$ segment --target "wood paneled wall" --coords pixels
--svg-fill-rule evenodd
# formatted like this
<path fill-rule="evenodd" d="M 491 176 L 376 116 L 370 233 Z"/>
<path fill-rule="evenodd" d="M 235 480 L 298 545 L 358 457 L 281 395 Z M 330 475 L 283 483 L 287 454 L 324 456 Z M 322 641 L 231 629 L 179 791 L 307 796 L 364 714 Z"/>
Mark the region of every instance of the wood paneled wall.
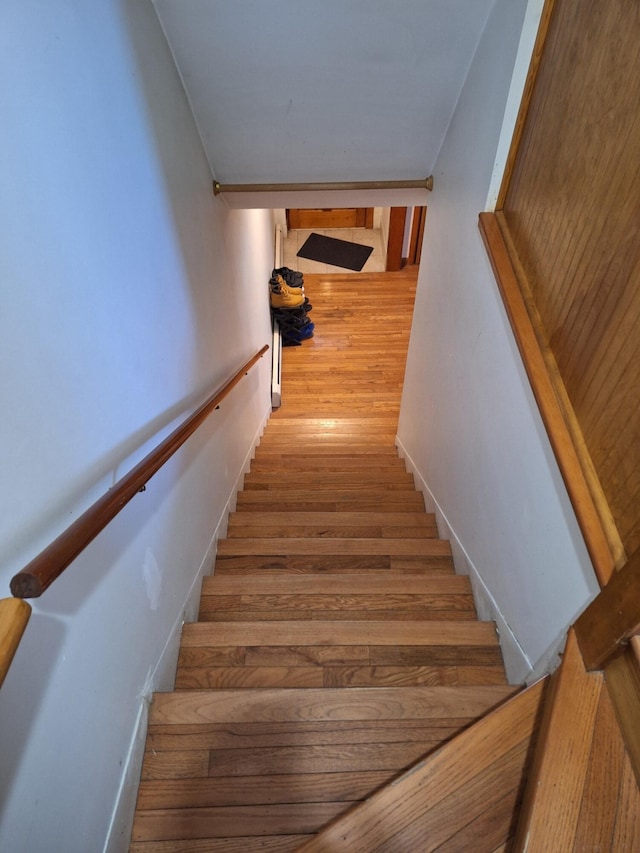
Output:
<path fill-rule="evenodd" d="M 517 154 L 504 197 L 503 213 L 551 348 L 625 548 L 629 555 L 640 546 L 640 3 L 636 0 L 556 0 Z"/>

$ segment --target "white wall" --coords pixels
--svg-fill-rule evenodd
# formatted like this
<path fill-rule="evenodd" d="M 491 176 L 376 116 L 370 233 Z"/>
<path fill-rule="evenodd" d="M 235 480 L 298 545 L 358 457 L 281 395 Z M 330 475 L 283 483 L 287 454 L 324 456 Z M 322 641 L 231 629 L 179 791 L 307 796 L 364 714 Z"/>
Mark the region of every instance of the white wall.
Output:
<path fill-rule="evenodd" d="M 154 0 L 190 97 L 214 174 L 221 183 L 273 183 L 307 181 L 353 181 L 417 179 L 426 177 L 431 170 L 493 0 L 267 0 Z M 285 207 L 316 206 L 281 204 Z"/>
<path fill-rule="evenodd" d="M 152 5 L 144 0 L 5 0 L 0 9 L 1 132 L 0 176 L 3 235 L 0 245 L 0 446 L 0 596 L 7 595 L 10 577 L 165 435 L 212 388 L 217 387 L 270 337 L 267 283 L 273 260 L 273 221 L 268 211 L 232 211 L 211 192 L 211 176 L 195 125 Z M 181 621 L 193 613 L 201 574 L 211 568 L 218 529 L 269 407 L 269 358 L 262 360 L 201 429 L 34 606 L 34 615 L 0 695 L 0 849 L 9 853 L 125 851 L 147 699 L 153 687 L 169 688 Z"/>
<path fill-rule="evenodd" d="M 435 189 L 430 199 L 398 437 L 411 467 L 437 510 L 444 533 L 451 533 L 459 567 L 471 573 L 483 618 L 496 618 L 510 677 L 515 682 L 546 666 L 569 624 L 598 587 L 507 321 L 476 223 L 487 198 L 526 0 L 496 0 L 434 170 Z"/>

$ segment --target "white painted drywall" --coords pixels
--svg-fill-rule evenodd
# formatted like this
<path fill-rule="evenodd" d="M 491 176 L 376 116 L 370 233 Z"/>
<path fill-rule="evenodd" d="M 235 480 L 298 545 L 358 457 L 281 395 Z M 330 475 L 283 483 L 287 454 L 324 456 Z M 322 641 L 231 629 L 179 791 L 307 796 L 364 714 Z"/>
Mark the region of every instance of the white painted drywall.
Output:
<path fill-rule="evenodd" d="M 399 428 L 399 441 L 439 513 L 441 523 L 452 536 L 461 567 L 472 574 L 482 616 L 497 619 L 509 674 L 517 682 L 545 664 L 571 621 L 597 589 L 590 563 L 514 342 L 478 230 L 477 218 L 486 201 L 526 3 L 522 0 L 497 0 L 476 54 L 434 170 L 435 190 L 430 199 Z"/>
<path fill-rule="evenodd" d="M 430 173 L 493 0 L 271 0 L 154 0 L 185 84 L 214 174 L 221 183 L 419 179 Z M 316 205 L 272 204 L 284 207 Z"/>
<path fill-rule="evenodd" d="M 0 7 L 0 114 L 0 201 L 3 229 L 0 245 L 0 447 L 0 595 L 7 595 L 10 577 L 156 443 L 212 388 L 218 386 L 271 337 L 266 282 L 273 262 L 273 221 L 268 211 L 232 211 L 211 193 L 211 174 L 182 87 L 153 8 L 147 0 L 47 0 L 6 0 Z M 11 853 L 125 851 L 148 696 L 153 687 L 169 688 L 182 619 L 193 615 L 201 573 L 211 568 L 217 532 L 225 526 L 225 512 L 269 407 L 269 358 L 262 360 L 202 428 L 34 606 L 34 614 L 0 695 L 0 849 Z"/>

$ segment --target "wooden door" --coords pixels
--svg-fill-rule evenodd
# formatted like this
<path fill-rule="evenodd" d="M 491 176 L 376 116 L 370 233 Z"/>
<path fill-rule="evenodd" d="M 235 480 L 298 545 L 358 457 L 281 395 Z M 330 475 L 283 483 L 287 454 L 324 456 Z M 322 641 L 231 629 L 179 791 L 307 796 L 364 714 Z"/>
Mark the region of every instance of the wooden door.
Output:
<path fill-rule="evenodd" d="M 335 208 L 331 209 L 287 209 L 287 224 L 289 229 L 326 229 L 364 227 L 373 228 L 373 208 Z"/>
<path fill-rule="evenodd" d="M 407 207 L 390 207 L 389 231 L 387 249 L 386 272 L 399 271 L 402 267 L 402 252 L 404 237 Z"/>

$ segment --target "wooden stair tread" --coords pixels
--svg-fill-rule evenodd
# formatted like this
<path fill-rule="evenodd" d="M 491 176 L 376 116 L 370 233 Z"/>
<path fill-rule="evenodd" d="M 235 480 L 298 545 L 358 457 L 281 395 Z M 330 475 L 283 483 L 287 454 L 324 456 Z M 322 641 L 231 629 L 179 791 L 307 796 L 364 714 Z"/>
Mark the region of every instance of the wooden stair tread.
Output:
<path fill-rule="evenodd" d="M 240 525 L 234 524 L 228 527 L 227 538 L 241 538 L 245 537 L 258 538 L 340 538 L 424 538 L 433 539 L 438 538 L 438 532 L 435 527 L 419 526 L 358 526 L 315 524 L 290 524 L 283 523 L 268 525 L 258 524 L 254 526 L 247 524 Z"/>
<path fill-rule="evenodd" d="M 183 628 L 182 641 L 183 647 L 212 644 L 231 646 L 246 645 L 285 646 L 323 645 L 327 646 L 356 644 L 375 645 L 461 645 L 497 645 L 498 641 L 494 624 L 487 622 L 405 622 L 393 621 L 317 621 L 312 622 L 298 621 L 250 622 L 204 622 L 185 624 Z"/>
<path fill-rule="evenodd" d="M 336 720 L 425 719 L 431 717 L 466 718 L 479 716 L 514 693 L 513 686 L 479 686 L 456 687 L 360 688 L 279 689 L 198 691 L 194 690 L 155 694 L 150 711 L 149 725 L 194 723 L 259 721 L 270 722 Z"/>
<path fill-rule="evenodd" d="M 296 475 L 277 477 L 277 482 L 271 481 L 258 482 L 251 479 L 245 485 L 243 492 L 264 491 L 281 493 L 289 488 L 300 492 L 301 486 L 305 486 L 309 493 L 333 492 L 337 491 L 360 492 L 370 493 L 371 491 L 382 492 L 394 491 L 407 492 L 413 491 L 413 484 L 406 479 L 380 478 L 376 480 L 372 477 L 359 479 L 349 476 L 336 476 L 332 482 L 315 481 L 314 475 L 308 475 L 306 472 L 300 476 Z"/>
<path fill-rule="evenodd" d="M 413 479 L 411 474 L 398 470 L 387 470 L 382 474 L 376 474 L 368 471 L 355 470 L 345 471 L 328 471 L 316 472 L 292 470 L 281 472 L 275 477 L 270 473 L 251 473 L 245 476 L 244 483 L 244 489 L 259 488 L 267 488 L 281 490 L 285 488 L 299 489 L 302 484 L 307 488 L 356 488 L 363 487 L 376 489 L 381 488 L 403 488 L 407 490 L 413 490 Z"/>
<path fill-rule="evenodd" d="M 355 594 L 394 594 L 400 592 L 397 580 L 380 577 L 364 577 L 359 574 L 351 575 L 347 574 L 327 576 L 265 578 L 259 577 L 231 578 L 214 574 L 203 579 L 202 594 L 254 595 L 265 594 L 303 594 L 307 595 L 348 593 Z M 434 577 L 412 576 L 403 579 L 401 589 L 402 594 L 467 594 L 471 591 L 470 579 L 465 575 L 435 576 Z"/>
<path fill-rule="evenodd" d="M 377 609 L 372 607 L 352 608 L 344 607 L 310 608 L 301 611 L 294 606 L 285 606 L 275 607 L 270 610 L 268 604 L 264 603 L 242 610 L 238 608 L 221 609 L 218 605 L 211 607 L 204 605 L 199 612 L 199 621 L 206 623 L 225 623 L 253 621 L 257 624 L 268 622 L 299 622 L 308 621 L 314 624 L 345 621 L 360 622 L 373 620 L 378 621 L 400 621 L 415 624 L 428 620 L 441 623 L 456 622 L 467 622 L 475 619 L 475 611 L 470 609 L 439 609 L 426 606 L 412 610 L 399 608 L 393 609 L 384 606 Z"/>
<path fill-rule="evenodd" d="M 385 458 L 398 460 L 397 451 L 394 446 L 380 445 L 372 442 L 356 441 L 345 441 L 338 443 L 333 443 L 293 442 L 286 447 L 276 446 L 258 445 L 255 451 L 255 460 L 279 457 L 303 458 L 307 456 L 319 457 L 326 456 L 333 457 L 358 455 L 365 458 L 360 462 L 361 466 L 365 464 L 364 460 L 370 456 L 376 460 Z"/>
<path fill-rule="evenodd" d="M 272 538 L 239 538 L 221 539 L 218 543 L 218 552 L 221 556 L 236 555 L 277 555 L 281 554 L 296 555 L 304 554 L 325 555 L 367 555 L 383 554 L 387 555 L 448 556 L 452 553 L 448 540 L 430 539 L 413 539 L 373 538 L 363 539 L 343 538 L 316 538 L 312 539 L 291 537 L 282 539 Z"/>
<path fill-rule="evenodd" d="M 245 646 L 223 646 L 215 645 L 189 646 L 181 648 L 179 655 L 179 666 L 275 666 L 300 667 L 341 665 L 346 666 L 456 666 L 460 667 L 503 666 L 500 649 L 495 640 L 491 643 L 468 646 L 446 645 L 395 645 L 391 646 L 365 645 Z"/>
<path fill-rule="evenodd" d="M 270 419 L 265 426 L 265 434 L 289 429 L 297 431 L 308 428 L 315 429 L 320 428 L 324 430 L 341 429 L 357 426 L 368 426 L 372 429 L 387 426 L 394 431 L 397 424 L 396 418 L 390 417 L 374 417 L 360 418 L 345 416 L 330 420 L 312 417 L 304 418 L 289 418 L 283 413 L 279 419 Z M 288 365 L 284 364 L 285 370 Z"/>
<path fill-rule="evenodd" d="M 414 620 L 475 619 L 475 604 L 470 591 L 463 593 L 371 593 L 286 593 L 254 594 L 248 593 L 233 595 L 210 593 L 202 596 L 198 618 L 203 621 L 214 619 L 225 621 L 224 613 L 228 615 L 229 620 L 239 618 L 243 621 L 271 619 L 318 619 L 325 620 L 348 619 L 397 619 Z"/>
<path fill-rule="evenodd" d="M 267 471 L 279 473 L 284 465 L 305 471 L 320 470 L 359 470 L 363 465 L 362 459 L 359 455 L 331 453 L 318 454 L 311 452 L 304 454 L 293 451 L 288 453 L 275 452 L 261 456 L 256 456 L 251 462 L 251 471 Z M 366 461 L 367 467 L 371 470 L 383 471 L 392 470 L 406 471 L 405 463 L 396 455 L 390 453 L 385 455 L 368 454 Z"/>
<path fill-rule="evenodd" d="M 317 524 L 332 525 L 341 524 L 345 526 L 373 525 L 380 526 L 417 526 L 431 527 L 435 526 L 435 517 L 433 513 L 420 512 L 410 513 L 392 513 L 372 511 L 368 512 L 295 512 L 285 513 L 278 511 L 268 510 L 253 514 L 248 518 L 246 513 L 232 512 L 229 516 L 229 525 L 234 526 L 252 525 L 259 524 L 269 525 L 287 522 L 294 524 Z"/>
<path fill-rule="evenodd" d="M 393 741 L 376 743 L 336 744 L 320 744 L 256 747 L 241 749 L 211 749 L 197 752 L 205 752 L 201 765 L 205 776 L 242 777 L 289 774 L 293 772 L 324 773 L 394 771 L 408 766 L 418 760 L 429 749 L 430 743 Z M 142 772 L 142 779 L 175 778 L 171 775 L 179 768 L 180 752 L 175 750 L 167 751 L 150 750 L 145 754 Z M 435 741 L 432 745 L 439 746 L 442 741 Z M 192 753 L 185 751 L 187 761 Z"/>
<path fill-rule="evenodd" d="M 205 750 L 226 748 L 249 749 L 256 747 L 273 747 L 318 744 L 339 744 L 406 742 L 440 743 L 474 722 L 473 718 L 434 718 L 425 719 L 394 720 L 338 720 L 307 722 L 256 722 L 182 725 L 150 725 L 147 751 L 196 750 Z M 296 783 L 303 787 L 303 776 Z M 217 777 L 208 777 L 211 781 Z"/>
<path fill-rule="evenodd" d="M 327 574 L 361 573 L 370 577 L 445 574 L 450 575 L 454 574 L 452 557 L 447 555 L 413 557 L 385 555 L 346 556 L 338 555 L 285 555 L 249 555 L 218 557 L 216 563 L 216 576 L 227 575 L 260 574 L 273 576 L 296 575 L 302 574 L 307 577 L 314 573 Z"/>
<path fill-rule="evenodd" d="M 285 519 L 293 524 L 339 524 L 350 525 L 373 524 L 386 527 L 411 525 L 415 527 L 433 527 L 435 523 L 435 514 L 426 512 L 328 512 L 294 512 L 288 512 Z M 237 512 L 229 513 L 229 524 L 237 526 L 245 524 L 263 524 L 267 525 L 276 524 L 282 520 L 282 512 L 265 510 L 261 512 L 254 512 L 249 519 L 245 513 Z"/>
<path fill-rule="evenodd" d="M 424 507 L 422 494 L 411 492 L 390 491 L 332 492 L 327 494 L 302 492 L 244 492 L 238 496 L 237 507 L 250 512 L 253 508 L 260 509 L 277 505 L 282 511 L 313 510 L 328 510 L 332 508 L 339 510 L 372 510 L 384 507 L 391 511 L 401 511 L 405 509 L 412 512 Z"/>
<path fill-rule="evenodd" d="M 267 451 L 271 448 L 277 452 L 288 450 L 291 454 L 311 457 L 328 442 L 329 454 L 343 455 L 340 450 L 335 449 L 334 444 L 348 448 L 360 445 L 367 446 L 372 455 L 385 459 L 394 458 L 399 459 L 396 443 L 396 416 L 391 417 L 387 425 L 380 425 L 362 418 L 358 424 L 354 423 L 341 427 L 324 428 L 304 425 L 304 418 L 299 416 L 290 420 L 293 425 L 270 431 L 270 426 L 273 422 L 273 417 L 269 422 L 255 449 L 255 453 Z"/>
<path fill-rule="evenodd" d="M 388 686 L 440 686 L 505 684 L 504 667 L 450 666 L 333 666 L 327 665 L 311 667 L 269 667 L 262 664 L 258 666 L 212 667 L 181 667 L 178 671 L 175 685 L 177 689 L 245 689 L 278 687 L 289 688 L 310 688 L 331 687 L 342 688 Z"/>

